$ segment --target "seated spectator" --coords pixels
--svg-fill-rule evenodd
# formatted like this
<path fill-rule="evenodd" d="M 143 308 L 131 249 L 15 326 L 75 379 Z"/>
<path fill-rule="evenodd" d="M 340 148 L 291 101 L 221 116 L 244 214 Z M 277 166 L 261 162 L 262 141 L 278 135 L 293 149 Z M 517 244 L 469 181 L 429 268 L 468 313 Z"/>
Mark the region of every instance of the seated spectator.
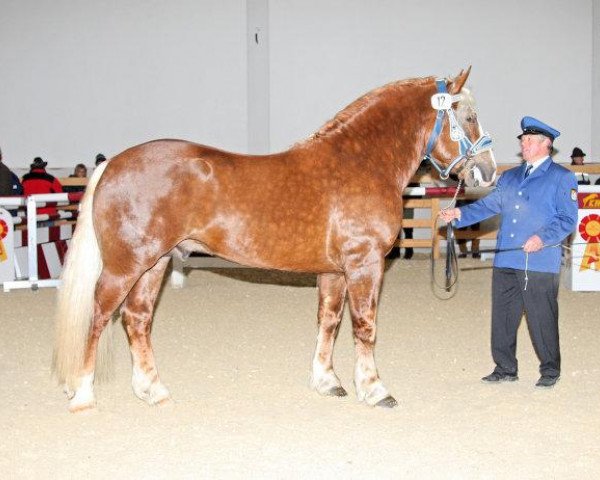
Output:
<path fill-rule="evenodd" d="M 69 178 L 87 178 L 87 168 L 84 164 L 80 163 L 75 166 L 73 174 L 69 175 Z M 85 190 L 85 185 L 65 185 L 62 189 L 66 192 L 81 192 Z"/>
<path fill-rule="evenodd" d="M 22 183 L 25 195 L 52 193 L 59 193 L 63 192 L 62 184 L 56 178 L 46 172 L 45 168 L 48 164 L 42 158 L 36 157 L 30 167 L 30 172 L 23 176 Z M 38 214 L 45 214 L 54 215 L 58 213 L 54 206 L 38 207 Z"/>
<path fill-rule="evenodd" d="M 16 174 L 9 169 L 2 161 L 2 152 L 0 149 L 0 196 L 6 196 L 23 195 L 23 189 L 21 184 Z"/>
<path fill-rule="evenodd" d="M 84 164 L 80 163 L 76 165 L 74 169 L 74 173 L 70 175 L 70 177 L 79 178 L 87 178 L 87 168 Z"/>
<path fill-rule="evenodd" d="M 579 147 L 575 147 L 572 152 L 571 157 L 571 161 L 572 159 L 571 165 L 584 165 L 584 158 L 586 155 Z M 578 185 L 589 185 L 591 184 L 588 173 L 583 172 L 574 172 L 577 179 Z"/>
<path fill-rule="evenodd" d="M 102 162 L 106 161 L 106 158 L 104 154 L 100 153 L 98 153 L 95 158 L 95 166 L 98 167 Z"/>

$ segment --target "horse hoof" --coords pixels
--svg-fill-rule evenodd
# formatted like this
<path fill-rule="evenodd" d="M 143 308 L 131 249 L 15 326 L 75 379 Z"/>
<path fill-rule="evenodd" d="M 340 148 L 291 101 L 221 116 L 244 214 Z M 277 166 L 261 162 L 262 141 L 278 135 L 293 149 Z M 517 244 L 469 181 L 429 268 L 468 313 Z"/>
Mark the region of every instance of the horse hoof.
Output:
<path fill-rule="evenodd" d="M 375 404 L 376 407 L 390 408 L 394 408 L 398 405 L 397 401 L 391 396 L 387 396 Z"/>
<path fill-rule="evenodd" d="M 70 388 L 67 383 L 66 383 L 62 385 L 63 394 L 64 393 L 69 401 L 70 400 L 75 396 L 75 390 Z"/>
<path fill-rule="evenodd" d="M 340 386 L 335 386 L 337 387 L 333 387 L 326 392 L 325 395 L 328 396 L 343 397 L 347 396 L 347 392 L 344 388 Z"/>
<path fill-rule="evenodd" d="M 174 403 L 171 397 L 169 396 L 168 396 L 159 400 L 158 400 L 151 404 L 153 406 L 165 408 L 174 405 Z"/>
<path fill-rule="evenodd" d="M 96 412 L 96 407 L 95 403 L 87 403 L 89 404 L 85 404 L 75 405 L 69 406 L 69 411 L 70 413 L 79 414 L 90 414 Z"/>

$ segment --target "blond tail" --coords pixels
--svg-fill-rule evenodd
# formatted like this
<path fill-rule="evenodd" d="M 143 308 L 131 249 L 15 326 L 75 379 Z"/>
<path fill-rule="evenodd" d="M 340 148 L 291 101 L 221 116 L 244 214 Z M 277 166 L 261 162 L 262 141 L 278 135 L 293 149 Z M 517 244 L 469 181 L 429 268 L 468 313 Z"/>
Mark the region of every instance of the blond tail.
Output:
<path fill-rule="evenodd" d="M 102 261 L 94 228 L 92 211 L 95 188 L 108 162 L 103 162 L 93 173 L 81 203 L 76 228 L 67 253 L 64 268 L 61 276 L 62 284 L 58 292 L 58 299 L 55 338 L 52 367 L 53 373 L 61 384 L 65 384 L 71 390 L 78 388 L 79 376 L 83 366 L 85 350 L 93 317 L 95 301 L 94 296 L 96 284 L 102 269 Z M 103 349 L 99 346 L 98 361 Z"/>

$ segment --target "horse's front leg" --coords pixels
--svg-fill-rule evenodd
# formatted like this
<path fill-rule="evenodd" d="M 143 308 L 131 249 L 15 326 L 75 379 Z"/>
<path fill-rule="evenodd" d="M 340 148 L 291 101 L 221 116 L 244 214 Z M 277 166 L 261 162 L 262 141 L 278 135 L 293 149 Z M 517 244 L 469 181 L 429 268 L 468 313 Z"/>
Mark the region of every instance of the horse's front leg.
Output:
<path fill-rule="evenodd" d="M 384 259 L 382 255 L 377 258 L 366 258 L 361 262 L 347 268 L 346 273 L 346 278 L 348 289 L 349 304 L 352 321 L 356 357 L 354 381 L 358 399 L 372 406 L 395 407 L 397 403 L 380 380 L 375 363 L 374 354 L 374 349 L 376 337 L 376 314 L 384 267 Z"/>
<path fill-rule="evenodd" d="M 346 282 L 343 274 L 320 274 L 317 280 L 319 295 L 318 320 L 318 331 L 317 342 L 312 364 L 311 387 L 322 395 L 331 396 L 346 396 L 346 392 L 334 371 L 332 358 L 334 345 L 342 317 L 346 294 Z"/>

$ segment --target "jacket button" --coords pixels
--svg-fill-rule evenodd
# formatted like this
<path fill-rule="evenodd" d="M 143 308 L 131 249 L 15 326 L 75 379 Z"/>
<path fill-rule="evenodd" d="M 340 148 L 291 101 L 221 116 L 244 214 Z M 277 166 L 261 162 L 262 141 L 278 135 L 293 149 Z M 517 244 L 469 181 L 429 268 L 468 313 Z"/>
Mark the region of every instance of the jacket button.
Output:
<path fill-rule="evenodd" d="M 515 205 L 515 208 L 518 209 L 521 207 L 519 205 Z"/>
<path fill-rule="evenodd" d="M 510 237 L 513 238 L 514 238 L 514 234 L 510 234 Z"/>

